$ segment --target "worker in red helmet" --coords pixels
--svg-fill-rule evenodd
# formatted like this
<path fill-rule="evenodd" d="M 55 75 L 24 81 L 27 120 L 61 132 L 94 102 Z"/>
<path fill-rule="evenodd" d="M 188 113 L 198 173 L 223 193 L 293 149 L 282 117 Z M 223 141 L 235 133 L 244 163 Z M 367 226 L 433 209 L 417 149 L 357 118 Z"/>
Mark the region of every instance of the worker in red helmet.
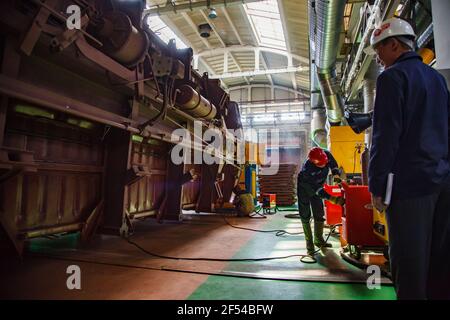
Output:
<path fill-rule="evenodd" d="M 335 197 L 330 195 L 324 190 L 323 186 L 330 171 L 333 175 L 334 183 L 340 183 L 341 181 L 337 162 L 329 151 L 314 146 L 310 151 L 307 159 L 304 163 L 297 179 L 297 192 L 299 212 L 303 227 L 307 250 L 308 255 L 312 256 L 315 251 L 314 245 L 320 248 L 325 247 L 331 247 L 331 244 L 326 243 L 323 237 L 324 220 L 324 210 L 322 198 L 336 204 L 343 205 L 343 197 Z M 310 223 L 311 215 L 311 208 L 314 221 L 314 238 L 313 236 Z"/>

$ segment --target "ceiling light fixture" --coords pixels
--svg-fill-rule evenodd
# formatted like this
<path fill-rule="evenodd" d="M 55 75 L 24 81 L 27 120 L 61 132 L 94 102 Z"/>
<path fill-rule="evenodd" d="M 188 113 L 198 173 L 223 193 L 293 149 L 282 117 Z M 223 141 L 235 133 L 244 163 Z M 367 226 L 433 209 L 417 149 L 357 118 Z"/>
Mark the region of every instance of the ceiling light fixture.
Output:
<path fill-rule="evenodd" d="M 198 26 L 199 30 L 200 36 L 204 38 L 208 38 L 209 37 L 212 30 L 211 26 L 207 23 L 206 24 L 202 24 Z"/>
<path fill-rule="evenodd" d="M 217 18 L 218 15 L 217 14 L 216 10 L 214 8 L 210 8 L 210 10 L 208 16 L 211 19 L 213 19 Z"/>

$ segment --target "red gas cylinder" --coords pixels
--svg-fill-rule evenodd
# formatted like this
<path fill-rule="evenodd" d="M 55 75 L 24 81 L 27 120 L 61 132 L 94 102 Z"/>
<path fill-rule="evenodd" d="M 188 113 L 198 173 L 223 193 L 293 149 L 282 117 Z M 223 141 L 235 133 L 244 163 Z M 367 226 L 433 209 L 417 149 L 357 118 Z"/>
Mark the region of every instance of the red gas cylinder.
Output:
<path fill-rule="evenodd" d="M 342 207 L 339 205 L 334 204 L 326 200 L 325 201 L 325 214 L 326 224 L 331 225 L 340 224 L 342 221 Z M 342 192 L 340 187 L 336 185 L 331 185 L 325 184 L 324 189 L 329 195 L 338 197 L 342 196 Z"/>

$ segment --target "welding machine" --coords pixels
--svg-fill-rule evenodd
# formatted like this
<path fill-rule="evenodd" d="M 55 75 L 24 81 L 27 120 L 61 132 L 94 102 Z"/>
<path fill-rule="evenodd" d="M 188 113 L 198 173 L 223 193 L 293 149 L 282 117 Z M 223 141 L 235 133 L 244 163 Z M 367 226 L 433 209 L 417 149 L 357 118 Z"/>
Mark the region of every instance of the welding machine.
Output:
<path fill-rule="evenodd" d="M 373 233 L 373 211 L 371 203 L 371 196 L 368 190 L 368 186 L 360 185 L 349 185 L 343 181 L 343 195 L 345 199 L 345 205 L 342 214 L 342 222 L 341 243 L 346 244 L 350 250 L 350 254 L 358 259 L 361 257 L 361 250 L 368 249 L 376 249 L 382 252 L 386 244 Z"/>
<path fill-rule="evenodd" d="M 342 223 L 342 206 L 334 204 L 327 200 L 324 201 L 325 205 L 325 214 L 326 224 L 329 225 L 334 225 Z M 330 195 L 336 197 L 340 197 L 342 196 L 342 192 L 340 187 L 335 185 L 331 185 L 325 184 L 324 186 L 324 190 Z"/>
<path fill-rule="evenodd" d="M 375 235 L 387 244 L 388 244 L 389 240 L 388 233 L 388 229 L 385 210 L 381 212 L 374 208 L 373 209 L 373 227 Z"/>
<path fill-rule="evenodd" d="M 276 211 L 276 194 L 263 193 L 261 197 L 262 207 L 264 213 L 272 213 L 272 209 L 274 214 Z"/>

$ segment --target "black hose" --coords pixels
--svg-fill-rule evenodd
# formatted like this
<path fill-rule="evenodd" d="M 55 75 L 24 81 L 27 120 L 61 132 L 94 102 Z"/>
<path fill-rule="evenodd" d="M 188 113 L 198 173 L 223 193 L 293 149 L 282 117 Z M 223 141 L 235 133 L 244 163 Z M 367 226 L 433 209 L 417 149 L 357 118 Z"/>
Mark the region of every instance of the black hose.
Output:
<path fill-rule="evenodd" d="M 307 256 L 302 254 L 283 256 L 274 257 L 254 258 L 227 259 L 218 258 L 188 257 L 178 257 L 166 256 L 151 252 L 143 248 L 138 244 L 134 242 L 127 238 L 124 238 L 127 242 L 136 247 L 143 252 L 151 256 L 152 256 L 164 259 L 175 260 L 203 261 L 227 262 L 244 262 L 249 261 L 253 262 L 260 261 L 276 260 L 285 259 L 293 257 L 302 257 Z"/>
<path fill-rule="evenodd" d="M 267 230 L 254 229 L 250 228 L 240 227 L 233 225 L 224 217 L 223 218 L 226 224 L 234 228 L 244 230 L 256 232 L 267 233 L 275 233 L 275 236 L 294 235 L 300 235 L 304 233 L 302 232 L 294 233 L 286 231 L 281 229 Z"/>

